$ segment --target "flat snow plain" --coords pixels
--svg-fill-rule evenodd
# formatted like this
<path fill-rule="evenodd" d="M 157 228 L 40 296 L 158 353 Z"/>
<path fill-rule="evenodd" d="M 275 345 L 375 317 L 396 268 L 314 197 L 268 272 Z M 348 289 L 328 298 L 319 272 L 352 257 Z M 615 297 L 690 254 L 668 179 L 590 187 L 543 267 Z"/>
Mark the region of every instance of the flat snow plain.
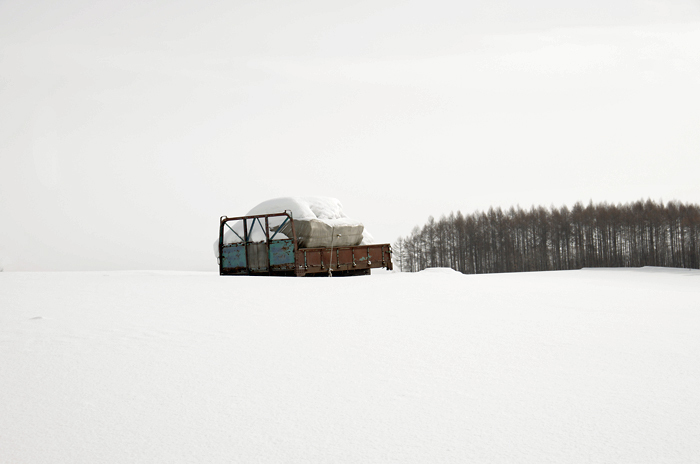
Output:
<path fill-rule="evenodd" d="M 214 273 L 142 272 L 50 273 L 0 273 L 0 463 L 468 463 L 700 463 L 700 271 L 642 268 L 466 276 L 439 268 L 415 274 L 376 272 L 371 276 L 348 278 L 221 277 Z"/>

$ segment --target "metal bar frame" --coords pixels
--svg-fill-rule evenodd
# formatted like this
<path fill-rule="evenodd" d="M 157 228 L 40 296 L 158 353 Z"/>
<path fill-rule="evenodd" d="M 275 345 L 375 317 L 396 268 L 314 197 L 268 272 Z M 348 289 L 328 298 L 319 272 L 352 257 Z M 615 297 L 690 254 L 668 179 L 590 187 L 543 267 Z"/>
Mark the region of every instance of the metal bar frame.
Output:
<path fill-rule="evenodd" d="M 225 223 L 226 227 L 228 227 L 231 232 L 233 232 L 241 241 L 245 241 L 244 240 L 228 223 Z"/>
<path fill-rule="evenodd" d="M 272 270 L 270 244 L 284 224 L 290 221 L 292 228 L 292 233 L 293 253 L 295 257 L 298 250 L 297 238 L 292 213 L 289 209 L 279 213 L 232 217 L 220 216 L 219 241 L 219 270 L 221 275 L 223 271 L 223 262 L 222 257 L 224 245 L 223 241 L 224 235 L 224 226 L 228 227 L 243 242 L 245 249 L 246 263 L 250 262 L 248 254 L 248 246 L 250 242 L 249 238 L 254 229 L 256 221 L 264 233 L 268 252 L 268 273 L 271 274 Z M 269 218 L 285 216 L 285 219 L 272 237 L 270 237 L 269 224 Z M 244 237 L 240 237 L 227 222 L 232 221 L 243 221 Z M 252 220 L 250 230 L 248 229 L 248 220 Z M 263 226 L 261 219 L 265 218 L 265 226 Z M 250 274 L 249 264 L 245 264 L 248 268 L 248 273 Z M 294 269 L 297 267 L 295 258 Z"/>

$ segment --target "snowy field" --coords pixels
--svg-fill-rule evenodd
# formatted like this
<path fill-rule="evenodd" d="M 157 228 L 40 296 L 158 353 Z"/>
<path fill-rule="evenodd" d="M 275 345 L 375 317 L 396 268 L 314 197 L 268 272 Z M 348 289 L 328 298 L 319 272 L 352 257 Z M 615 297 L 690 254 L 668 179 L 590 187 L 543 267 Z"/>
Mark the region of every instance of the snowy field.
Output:
<path fill-rule="evenodd" d="M 700 271 L 646 268 L 630 270 L 595 270 L 467 276 L 447 270 L 430 270 L 415 274 L 376 272 L 368 277 L 332 278 L 219 277 L 216 273 L 139 272 L 52 273 L 0 273 L 0 463 L 469 463 L 700 463 Z"/>

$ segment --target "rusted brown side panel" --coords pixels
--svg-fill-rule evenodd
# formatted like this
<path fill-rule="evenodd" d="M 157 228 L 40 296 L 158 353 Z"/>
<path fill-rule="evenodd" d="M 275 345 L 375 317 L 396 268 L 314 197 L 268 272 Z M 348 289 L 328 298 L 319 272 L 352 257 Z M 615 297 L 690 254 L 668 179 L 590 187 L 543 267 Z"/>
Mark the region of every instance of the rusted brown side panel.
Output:
<path fill-rule="evenodd" d="M 375 245 L 363 245 L 352 247 L 326 248 L 311 248 L 299 249 L 296 253 L 295 263 L 297 276 L 319 273 L 328 273 L 329 266 L 332 272 L 339 272 L 351 274 L 356 271 L 368 270 L 374 268 L 382 268 L 393 269 L 391 258 L 391 248 L 389 244 L 377 244 Z"/>

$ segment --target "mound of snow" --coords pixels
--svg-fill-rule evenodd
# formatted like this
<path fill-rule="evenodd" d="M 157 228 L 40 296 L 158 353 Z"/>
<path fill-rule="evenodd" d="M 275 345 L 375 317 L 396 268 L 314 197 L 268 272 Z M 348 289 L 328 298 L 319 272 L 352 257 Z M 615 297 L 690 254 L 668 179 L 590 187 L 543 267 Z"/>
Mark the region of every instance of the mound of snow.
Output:
<path fill-rule="evenodd" d="M 350 221 L 344 213 L 341 202 L 335 198 L 325 197 L 283 197 L 264 201 L 253 208 L 245 215 L 252 215 L 267 214 L 290 211 L 294 219 L 308 220 L 313 219 L 319 219 L 329 223 L 335 223 L 346 224 Z"/>
<path fill-rule="evenodd" d="M 420 271 L 420 273 L 435 274 L 453 275 L 462 276 L 463 274 L 451 268 L 447 267 L 430 267 Z"/>

